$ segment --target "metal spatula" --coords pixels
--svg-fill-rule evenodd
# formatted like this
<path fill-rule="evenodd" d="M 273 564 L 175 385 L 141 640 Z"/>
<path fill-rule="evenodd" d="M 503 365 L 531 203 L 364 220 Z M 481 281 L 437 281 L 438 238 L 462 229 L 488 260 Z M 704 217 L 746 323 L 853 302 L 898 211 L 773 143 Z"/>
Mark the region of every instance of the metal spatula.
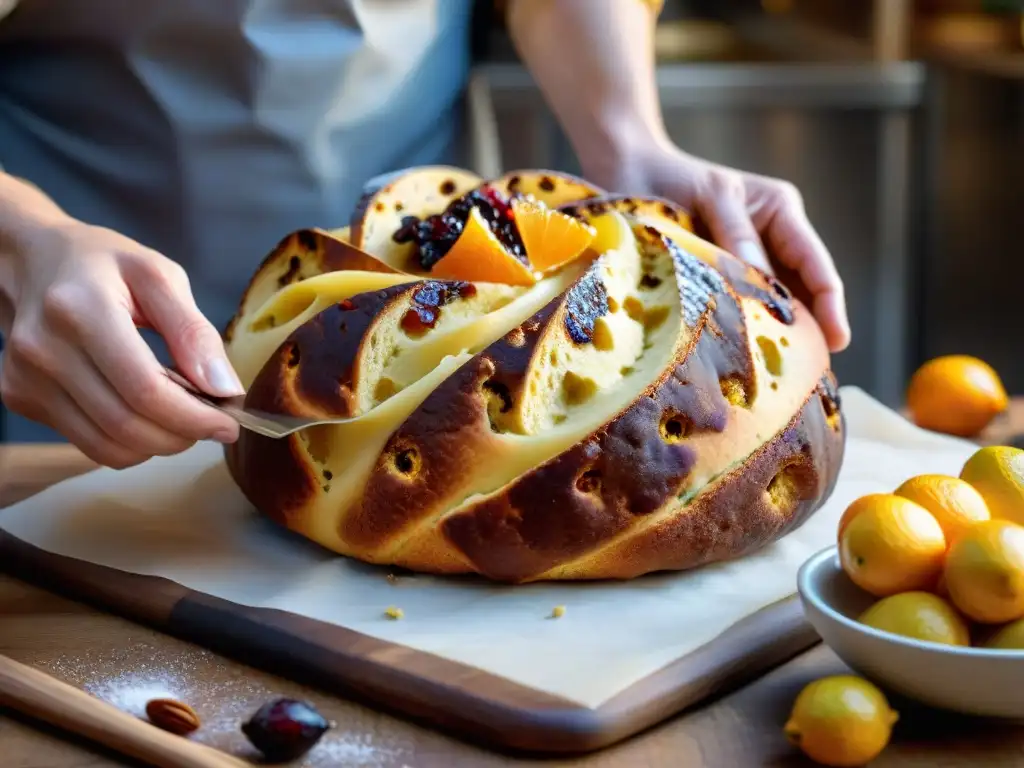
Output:
<path fill-rule="evenodd" d="M 240 396 L 224 398 L 212 396 L 200 390 L 177 372 L 169 368 L 164 368 L 167 376 L 200 401 L 229 415 L 243 428 L 271 438 L 282 438 L 302 429 L 318 425 L 339 423 L 349 420 L 342 418 L 321 419 L 306 417 L 299 417 L 269 413 L 244 406 L 244 395 Z"/>

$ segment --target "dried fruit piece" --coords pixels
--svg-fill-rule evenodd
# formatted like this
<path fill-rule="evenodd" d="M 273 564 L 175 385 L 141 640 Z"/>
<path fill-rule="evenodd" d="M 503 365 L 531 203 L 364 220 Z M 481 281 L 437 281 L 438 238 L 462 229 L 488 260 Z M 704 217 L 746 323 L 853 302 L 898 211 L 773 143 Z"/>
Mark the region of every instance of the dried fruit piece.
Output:
<path fill-rule="evenodd" d="M 543 272 L 560 267 L 578 258 L 595 239 L 596 230 L 588 224 L 544 205 L 530 198 L 519 198 L 512 201 L 511 206 L 515 223 L 523 242 L 526 254 L 533 269 Z"/>
<path fill-rule="evenodd" d="M 478 208 L 473 208 L 459 237 L 447 253 L 436 263 L 431 271 L 433 277 L 444 279 L 501 283 L 512 285 L 529 286 L 536 282 L 536 278 L 529 268 L 507 250 L 492 231 Z"/>
<path fill-rule="evenodd" d="M 423 270 L 432 271 L 434 265 L 450 251 L 461 236 L 474 210 L 501 246 L 515 259 L 525 262 L 525 249 L 519 236 L 508 200 L 495 188 L 490 185 L 484 185 L 452 201 L 444 211 L 421 219 L 415 216 L 404 217 L 400 226 L 393 236 L 393 240 L 398 243 L 414 243 L 413 261 Z"/>
<path fill-rule="evenodd" d="M 162 698 L 148 701 L 145 710 L 148 718 L 153 725 L 177 735 L 185 735 L 195 731 L 200 727 L 200 720 L 197 714 L 188 704 L 172 699 Z"/>
<path fill-rule="evenodd" d="M 270 762 L 282 762 L 296 759 L 310 750 L 331 726 L 310 703 L 288 698 L 280 698 L 262 705 L 241 728 L 246 737 Z"/>

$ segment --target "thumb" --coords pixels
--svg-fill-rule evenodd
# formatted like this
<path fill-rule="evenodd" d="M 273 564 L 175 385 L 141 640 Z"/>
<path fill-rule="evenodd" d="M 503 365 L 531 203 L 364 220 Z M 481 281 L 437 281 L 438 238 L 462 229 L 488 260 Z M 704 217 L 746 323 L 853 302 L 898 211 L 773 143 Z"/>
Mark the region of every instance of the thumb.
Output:
<path fill-rule="evenodd" d="M 769 274 L 773 274 L 773 270 L 765 252 L 759 235 L 748 213 L 743 188 L 721 191 L 715 198 L 704 200 L 700 213 L 717 245 L 742 260 Z"/>
<path fill-rule="evenodd" d="M 177 279 L 165 274 L 161 280 L 129 280 L 129 288 L 148 324 L 164 339 L 179 371 L 193 383 L 211 395 L 225 397 L 244 395 L 244 389 L 227 357 L 220 334 L 197 307 L 186 278 Z"/>

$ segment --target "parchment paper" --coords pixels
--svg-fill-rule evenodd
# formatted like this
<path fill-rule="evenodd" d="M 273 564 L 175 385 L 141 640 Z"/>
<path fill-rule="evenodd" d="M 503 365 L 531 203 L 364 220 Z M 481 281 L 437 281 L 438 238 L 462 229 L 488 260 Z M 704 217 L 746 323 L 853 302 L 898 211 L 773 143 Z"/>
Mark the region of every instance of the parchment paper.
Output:
<path fill-rule="evenodd" d="M 245 605 L 279 608 L 450 658 L 594 708 L 639 679 L 704 644 L 747 615 L 796 592 L 795 573 L 808 556 L 833 543 L 838 519 L 848 502 L 865 493 L 891 490 L 911 475 L 926 472 L 957 474 L 975 444 L 922 431 L 857 388 L 844 387 L 841 392 L 850 430 L 846 457 L 834 495 L 803 527 L 754 556 L 688 573 L 650 576 L 629 583 L 495 586 L 478 579 L 445 579 L 417 576 L 388 581 L 388 569 L 366 566 L 333 555 L 257 517 L 225 472 L 220 445 L 203 443 L 176 457 L 158 458 L 127 471 L 100 470 L 63 482 L 0 513 L 0 527 L 42 549 L 130 572 L 166 577 L 187 587 Z M 391 604 L 404 610 L 404 620 L 390 621 L 382 613 Z M 556 620 L 547 618 L 556 604 L 566 605 L 566 615 Z"/>

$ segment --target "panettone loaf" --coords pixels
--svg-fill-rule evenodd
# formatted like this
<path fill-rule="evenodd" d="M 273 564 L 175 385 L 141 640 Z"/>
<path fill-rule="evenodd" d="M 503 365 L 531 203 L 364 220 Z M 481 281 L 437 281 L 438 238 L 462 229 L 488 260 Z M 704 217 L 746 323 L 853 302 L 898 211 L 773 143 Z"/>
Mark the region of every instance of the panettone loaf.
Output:
<path fill-rule="evenodd" d="M 843 456 L 845 435 L 837 389 L 823 335 L 807 309 L 779 282 L 696 236 L 688 213 L 666 201 L 610 195 L 575 177 L 549 172 L 518 172 L 488 184 L 464 171 L 435 167 L 410 170 L 368 190 L 347 228 L 303 231 L 287 236 L 257 270 L 226 335 L 229 354 L 246 386 L 249 405 L 272 412 L 340 419 L 278 441 L 245 431 L 226 451 L 228 469 L 249 500 L 266 516 L 342 555 L 432 573 L 473 573 L 513 583 L 552 579 L 632 578 L 651 571 L 686 569 L 755 551 L 802 523 L 831 493 Z M 468 264 L 475 273 L 518 274 L 517 283 L 431 278 L 439 264 Z M 490 231 L 470 237 L 470 213 Z"/>

